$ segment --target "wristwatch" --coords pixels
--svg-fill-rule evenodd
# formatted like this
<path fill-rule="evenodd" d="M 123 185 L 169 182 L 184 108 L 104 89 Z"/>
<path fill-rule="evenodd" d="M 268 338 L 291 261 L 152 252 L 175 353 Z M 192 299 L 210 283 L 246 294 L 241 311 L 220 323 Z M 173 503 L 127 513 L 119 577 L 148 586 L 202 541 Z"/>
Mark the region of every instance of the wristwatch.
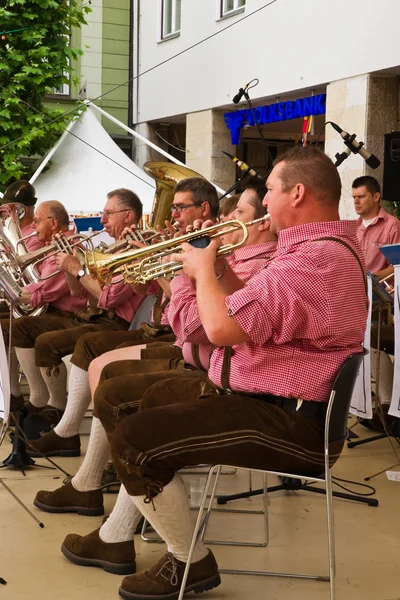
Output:
<path fill-rule="evenodd" d="M 86 276 L 86 272 L 85 269 L 81 268 L 83 269 L 80 269 L 76 276 L 76 279 L 79 281 L 85 274 Z"/>

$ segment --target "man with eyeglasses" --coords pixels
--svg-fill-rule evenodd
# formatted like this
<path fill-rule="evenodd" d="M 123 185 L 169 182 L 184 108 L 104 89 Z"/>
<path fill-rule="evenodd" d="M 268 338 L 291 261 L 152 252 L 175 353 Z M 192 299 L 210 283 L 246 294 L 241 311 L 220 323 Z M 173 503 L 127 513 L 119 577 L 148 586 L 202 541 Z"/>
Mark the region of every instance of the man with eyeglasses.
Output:
<path fill-rule="evenodd" d="M 114 285 L 106 285 L 102 288 L 83 268 L 76 256 L 60 252 L 53 260 L 62 273 L 60 276 L 71 295 L 78 304 L 78 309 L 72 307 L 60 313 L 34 317 L 21 317 L 15 324 L 14 339 L 17 355 L 30 387 L 30 400 L 27 407 L 29 412 L 35 412 L 35 409 L 43 409 L 40 415 L 31 416 L 44 422 L 43 430 L 59 422 L 64 411 L 67 399 L 66 395 L 67 371 L 62 358 L 72 353 L 78 339 L 86 333 L 97 331 L 127 330 L 132 319 L 143 298 L 137 295 L 131 287 L 121 282 Z M 137 225 L 142 215 L 142 204 L 137 196 L 131 190 L 117 189 L 108 194 L 101 221 L 111 237 L 118 239 L 126 226 Z M 81 380 L 75 376 L 69 383 L 69 395 L 80 395 Z M 80 447 L 76 446 L 67 449 L 67 455 L 80 455 Z M 38 230 L 42 225 L 38 222 L 36 226 Z"/>
<path fill-rule="evenodd" d="M 62 273 L 46 278 L 58 269 L 54 256 L 45 259 L 37 265 L 38 276 L 43 279 L 23 287 L 20 299 L 21 303 L 29 305 L 35 309 L 48 304 L 47 315 L 41 318 L 48 320 L 53 317 L 70 314 L 85 307 L 86 299 L 72 296 L 68 285 Z M 56 201 L 48 201 L 40 204 L 34 213 L 31 223 L 32 231 L 36 231 L 35 239 L 39 243 L 32 250 L 50 243 L 57 232 L 68 236 L 69 226 L 69 216 L 63 205 Z M 10 373 L 11 395 L 11 410 L 15 410 L 24 404 L 20 388 L 18 364 L 14 350 L 11 355 Z M 30 378 L 36 381 L 32 394 L 32 399 L 36 402 L 35 393 L 40 395 L 42 400 L 46 398 L 48 394 L 39 370 L 33 363 L 30 373 Z M 35 319 L 39 317 L 23 317 L 13 322 L 12 333 L 12 342 L 14 347 L 19 324 L 22 319 Z M 8 344 L 9 328 L 9 318 L 1 319 L 1 326 L 6 344 Z"/>
<path fill-rule="evenodd" d="M 156 335 L 158 328 L 163 332 L 163 327 L 168 325 L 166 296 L 157 303 L 153 313 L 153 327 L 129 331 L 109 331 L 107 336 L 98 331 L 82 334 L 76 344 L 71 360 L 71 368 L 68 401 L 65 413 L 56 427 L 38 439 L 42 424 L 35 415 L 30 417 L 26 424 L 26 429 L 29 439 L 34 440 L 35 450 L 28 450 L 32 456 L 39 455 L 39 452 L 50 456 L 69 456 L 71 451 L 79 453 L 80 444 L 79 433 L 80 425 L 91 399 L 88 371 L 91 361 L 121 344 L 134 345 L 150 344 L 158 347 L 154 352 L 149 348 L 150 358 L 159 360 L 157 371 L 161 368 L 161 360 L 165 369 L 169 368 L 170 359 L 182 358 L 178 347 L 170 347 L 175 338 L 172 332 L 166 335 Z M 215 221 L 218 213 L 219 202 L 215 187 L 204 178 L 188 178 L 177 184 L 172 205 L 172 216 L 178 225 L 178 233 L 182 234 L 197 219 L 210 219 Z M 116 237 L 112 227 L 112 219 L 116 219 L 115 207 L 108 202 L 103 212 L 102 223 L 110 235 Z M 170 283 L 166 280 L 159 280 L 160 284 L 153 282 L 147 292 L 157 293 L 161 286 L 170 297 Z M 73 262 L 73 257 L 63 255 L 58 262 L 64 268 Z M 84 277 L 81 282 L 90 286 L 89 291 L 98 284 L 90 278 Z M 132 361 L 131 371 L 137 372 L 140 367 L 139 361 Z M 146 293 L 143 286 L 134 286 L 133 290 L 141 294 Z M 161 348 L 153 342 L 165 342 L 165 347 Z M 69 266 L 69 272 L 73 275 L 73 270 Z M 173 231 L 168 222 L 167 227 Z M 74 268 L 77 273 L 78 264 Z"/>

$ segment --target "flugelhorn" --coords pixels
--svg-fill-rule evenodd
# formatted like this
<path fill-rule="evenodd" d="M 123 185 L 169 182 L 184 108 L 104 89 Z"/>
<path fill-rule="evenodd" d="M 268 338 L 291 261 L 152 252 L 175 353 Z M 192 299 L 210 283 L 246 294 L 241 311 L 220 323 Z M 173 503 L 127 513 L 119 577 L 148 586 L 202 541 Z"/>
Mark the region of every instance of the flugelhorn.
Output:
<path fill-rule="evenodd" d="M 268 219 L 270 215 L 264 215 L 263 217 L 246 223 L 236 220 L 232 220 L 222 223 L 218 223 L 207 228 L 189 233 L 140 249 L 133 249 L 111 257 L 103 254 L 95 256 L 92 264 L 88 266 L 89 270 L 99 281 L 102 286 L 111 280 L 115 273 L 121 273 L 130 282 L 143 283 L 172 274 L 183 268 L 180 262 L 172 261 L 168 263 L 160 264 L 163 258 L 173 253 L 181 251 L 181 245 L 185 242 L 194 244 L 198 240 L 203 239 L 206 244 L 212 239 L 241 230 L 243 234 L 241 240 L 233 244 L 226 244 L 219 247 L 217 253 L 217 257 L 232 253 L 246 242 L 248 235 L 247 227 L 259 224 Z"/>
<path fill-rule="evenodd" d="M 160 237 L 162 235 L 153 229 L 149 228 L 147 229 L 135 229 L 128 233 L 124 235 L 123 239 L 117 241 L 109 245 L 103 241 L 98 244 L 95 249 L 97 251 L 109 254 L 114 254 L 123 251 L 129 247 L 129 242 L 132 241 L 147 244 L 156 237 Z"/>
<path fill-rule="evenodd" d="M 59 233 L 57 239 L 52 242 L 48 245 L 32 252 L 24 254 L 25 255 L 15 257 L 20 269 L 24 271 L 31 266 L 37 267 L 38 264 L 60 252 L 65 252 L 73 255 L 74 248 L 79 246 L 84 243 L 88 243 L 90 244 L 94 253 L 94 247 L 92 242 L 92 238 L 104 232 L 104 228 L 103 230 L 86 235 L 80 234 L 74 234 L 68 237 L 64 233 Z M 57 270 L 45 277 L 38 277 L 38 280 L 43 281 L 51 278 L 58 274 L 61 271 Z"/>

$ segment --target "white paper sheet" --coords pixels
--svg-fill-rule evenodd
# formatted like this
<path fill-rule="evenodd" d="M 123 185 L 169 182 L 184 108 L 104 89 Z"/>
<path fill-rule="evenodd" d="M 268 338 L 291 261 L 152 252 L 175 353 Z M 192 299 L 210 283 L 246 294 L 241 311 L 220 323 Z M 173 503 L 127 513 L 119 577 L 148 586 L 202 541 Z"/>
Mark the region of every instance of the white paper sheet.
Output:
<path fill-rule="evenodd" d="M 396 357 L 400 356 L 400 300 L 400 265 L 394 265 L 395 283 L 394 310 L 394 331 L 395 343 L 394 366 L 394 376 L 392 396 L 389 412 L 390 415 L 400 418 L 400 373 L 398 368 L 397 370 L 398 360 Z"/>
<path fill-rule="evenodd" d="M 360 369 L 355 385 L 351 402 L 350 413 L 362 418 L 372 418 L 371 376 L 370 352 L 364 358 L 362 363 Z M 364 341 L 364 348 L 370 351 L 371 327 L 372 303 L 372 281 L 370 277 L 367 278 L 368 286 L 369 309 Z"/>
<path fill-rule="evenodd" d="M 10 409 L 10 383 L 8 367 L 7 354 L 2 333 L 0 330 L 0 417 L 3 418 L 4 422 L 7 422 L 8 420 Z M 1 325 L 0 328 L 1 331 Z"/>

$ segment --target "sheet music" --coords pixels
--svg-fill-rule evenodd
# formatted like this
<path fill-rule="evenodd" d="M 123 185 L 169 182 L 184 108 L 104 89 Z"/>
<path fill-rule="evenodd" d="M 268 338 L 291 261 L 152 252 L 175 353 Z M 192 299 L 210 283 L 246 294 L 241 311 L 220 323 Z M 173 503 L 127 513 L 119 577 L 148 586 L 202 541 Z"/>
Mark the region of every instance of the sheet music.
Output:
<path fill-rule="evenodd" d="M 9 376 L 7 354 L 1 329 L 0 325 L 0 416 L 6 423 L 8 420 L 10 409 L 10 381 Z"/>
<path fill-rule="evenodd" d="M 369 351 L 364 358 L 360 368 L 354 389 L 350 407 L 350 413 L 362 418 L 372 418 L 371 374 L 370 350 L 371 330 L 372 302 L 372 280 L 370 276 L 367 277 L 368 288 L 369 308 L 365 334 L 363 346 Z"/>
<path fill-rule="evenodd" d="M 392 396 L 389 412 L 390 415 L 400 418 L 400 374 L 399 369 L 396 368 L 397 363 L 397 359 L 400 355 L 400 287 L 400 265 L 394 265 L 395 283 L 394 312 L 394 327 L 395 349 L 394 376 Z"/>

